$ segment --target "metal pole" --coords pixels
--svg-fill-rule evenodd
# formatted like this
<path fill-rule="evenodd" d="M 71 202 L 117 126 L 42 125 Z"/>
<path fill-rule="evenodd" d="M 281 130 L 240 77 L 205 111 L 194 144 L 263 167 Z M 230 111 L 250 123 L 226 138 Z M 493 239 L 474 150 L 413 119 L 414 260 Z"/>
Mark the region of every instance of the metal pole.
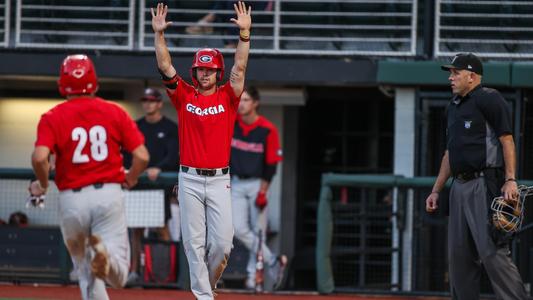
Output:
<path fill-rule="evenodd" d="M 145 0 L 140 0 L 139 3 L 139 29 L 138 27 L 139 33 L 139 38 L 138 45 L 139 49 L 144 50 L 145 46 L 144 38 L 145 36 L 145 31 L 144 33 L 145 27 Z"/>
<path fill-rule="evenodd" d="M 6 48 L 9 44 L 10 38 L 10 5 L 11 1 L 9 0 L 5 0 L 5 6 L 4 4 L 5 12 L 4 20 L 5 22 L 5 42 L 4 44 Z"/>
<path fill-rule="evenodd" d="M 418 9 L 418 0 L 413 0 L 412 2 L 412 6 L 411 27 L 411 45 L 410 54 L 415 55 L 416 55 L 417 34 L 417 29 Z"/>
<path fill-rule="evenodd" d="M 273 47 L 275 51 L 279 51 L 280 49 L 280 33 L 281 15 L 280 17 L 281 9 L 281 0 L 276 0 L 275 2 L 274 17 L 274 32 Z"/>
<path fill-rule="evenodd" d="M 434 40 L 433 49 L 433 57 L 438 57 L 440 54 L 440 50 L 439 46 L 440 42 L 440 27 L 441 7 L 441 0 L 436 0 L 435 5 L 435 10 L 434 8 L 435 13 L 434 20 L 435 20 L 434 25 L 434 37 L 433 42 Z"/>
<path fill-rule="evenodd" d="M 134 32 L 134 27 L 135 7 L 135 0 L 131 0 L 130 2 L 129 9 L 129 14 L 128 33 L 128 48 L 129 50 L 133 50 Z"/>
<path fill-rule="evenodd" d="M 15 39 L 15 47 L 16 47 L 20 44 L 20 40 L 21 22 L 21 12 L 22 0 L 17 0 L 16 19 Z"/>
<path fill-rule="evenodd" d="M 391 269 L 391 290 L 397 291 L 399 286 L 399 278 L 400 262 L 399 258 L 400 240 L 400 234 L 398 226 L 398 187 L 395 186 L 393 189 L 392 210 L 392 244 L 391 246 L 393 250 L 392 254 Z"/>

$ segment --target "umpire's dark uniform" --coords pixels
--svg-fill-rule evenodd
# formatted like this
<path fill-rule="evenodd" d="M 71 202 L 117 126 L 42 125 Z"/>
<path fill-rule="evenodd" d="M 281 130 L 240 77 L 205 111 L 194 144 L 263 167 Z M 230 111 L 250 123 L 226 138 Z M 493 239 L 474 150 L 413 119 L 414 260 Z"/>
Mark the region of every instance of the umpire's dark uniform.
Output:
<path fill-rule="evenodd" d="M 510 108 L 498 91 L 479 85 L 463 97 L 456 95 L 451 101 L 447 110 L 447 147 L 451 172 L 454 178 L 450 194 L 450 212 L 448 238 L 449 256 L 449 267 L 452 298 L 464 300 L 479 299 L 479 283 L 482 264 L 486 270 L 498 299 L 526 299 L 526 293 L 518 271 L 509 256 L 508 242 L 501 238 L 492 225 L 489 212 L 490 202 L 494 197 L 501 195 L 500 189 L 504 183 L 504 163 L 502 147 L 499 140 L 500 136 L 512 133 Z"/>

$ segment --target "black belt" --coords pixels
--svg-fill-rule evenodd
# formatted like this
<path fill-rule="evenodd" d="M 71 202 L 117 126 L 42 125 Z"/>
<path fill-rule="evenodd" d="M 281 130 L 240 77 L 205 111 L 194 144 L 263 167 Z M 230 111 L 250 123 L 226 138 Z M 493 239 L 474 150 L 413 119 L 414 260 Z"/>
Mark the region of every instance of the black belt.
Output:
<path fill-rule="evenodd" d="M 193 170 L 195 171 L 197 175 L 208 176 L 212 177 L 217 175 L 217 171 L 219 171 L 223 174 L 228 174 L 229 170 L 229 167 L 218 169 L 209 169 L 199 168 L 195 168 L 184 166 L 180 166 L 182 172 L 188 173 L 189 170 Z"/>
<path fill-rule="evenodd" d="M 259 178 L 258 176 L 244 175 L 232 175 L 240 179 L 247 180 L 245 179 Z"/>
<path fill-rule="evenodd" d="M 95 183 L 91 185 L 96 189 L 99 189 L 103 187 L 104 185 L 104 183 Z M 73 192 L 79 192 L 84 188 L 88 186 L 83 186 L 85 187 L 81 187 L 72 189 Z"/>
<path fill-rule="evenodd" d="M 485 175 L 483 171 L 473 171 L 471 172 L 465 172 L 459 173 L 454 176 L 455 178 L 464 181 L 469 181 L 480 177 L 484 177 Z"/>

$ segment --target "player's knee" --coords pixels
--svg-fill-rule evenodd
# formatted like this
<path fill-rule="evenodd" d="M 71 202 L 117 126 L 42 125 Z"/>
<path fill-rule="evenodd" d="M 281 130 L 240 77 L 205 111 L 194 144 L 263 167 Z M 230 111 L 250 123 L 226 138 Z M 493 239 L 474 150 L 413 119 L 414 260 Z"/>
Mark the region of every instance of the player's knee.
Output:
<path fill-rule="evenodd" d="M 241 239 L 245 236 L 251 232 L 250 228 L 249 228 L 246 226 L 238 226 L 240 227 L 235 226 L 234 230 L 234 234 L 237 238 Z"/>
<path fill-rule="evenodd" d="M 234 235 L 238 238 L 249 237 L 253 237 L 254 235 L 254 229 L 247 223 L 242 223 L 244 224 L 240 224 L 240 226 L 234 226 Z"/>
<path fill-rule="evenodd" d="M 189 257 L 189 255 L 193 255 L 204 258 L 205 252 L 205 238 L 204 240 L 196 239 L 183 240 L 183 245 L 186 256 Z"/>
<path fill-rule="evenodd" d="M 232 242 L 231 240 L 217 239 L 218 240 L 213 240 L 208 244 L 209 246 L 209 253 L 225 253 L 223 254 L 229 256 L 232 246 Z"/>
<path fill-rule="evenodd" d="M 86 237 L 83 233 L 79 233 L 81 234 L 78 234 L 74 237 L 67 239 L 66 244 L 70 254 L 74 257 L 79 258 L 81 258 L 85 256 L 85 241 Z"/>

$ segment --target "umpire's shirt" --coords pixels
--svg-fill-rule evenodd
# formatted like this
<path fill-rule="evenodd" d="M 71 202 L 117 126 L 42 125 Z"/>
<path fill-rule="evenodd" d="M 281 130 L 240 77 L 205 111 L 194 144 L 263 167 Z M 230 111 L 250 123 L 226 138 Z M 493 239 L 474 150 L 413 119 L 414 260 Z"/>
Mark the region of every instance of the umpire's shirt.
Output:
<path fill-rule="evenodd" d="M 449 162 L 452 173 L 455 177 L 460 173 L 480 171 L 487 168 L 503 168 L 504 164 L 502 148 L 498 137 L 512 133 L 511 124 L 511 114 L 509 106 L 498 91 L 479 85 L 463 97 L 457 95 L 452 98 L 447 110 L 447 147 L 449 154 Z"/>

